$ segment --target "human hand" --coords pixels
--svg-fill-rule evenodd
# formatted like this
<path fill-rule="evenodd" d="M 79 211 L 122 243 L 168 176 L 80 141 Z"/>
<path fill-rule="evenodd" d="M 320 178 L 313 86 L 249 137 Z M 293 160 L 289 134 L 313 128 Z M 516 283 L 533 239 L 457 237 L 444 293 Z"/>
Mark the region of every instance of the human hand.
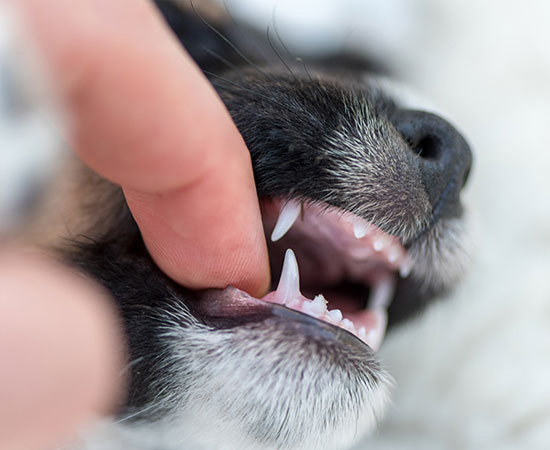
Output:
<path fill-rule="evenodd" d="M 51 83 L 71 120 L 69 143 L 88 165 L 105 177 L 121 185 L 153 258 L 170 277 L 191 288 L 236 286 L 254 295 L 261 295 L 269 283 L 267 255 L 248 151 L 217 95 L 166 28 L 148 0 L 49 0 L 18 0 L 12 3 L 20 9 L 25 27 L 49 71 Z M 0 330 L 4 330 L 0 352 L 4 367 L 12 367 L 13 371 L 0 371 L 1 414 L 14 418 L 0 434 L 0 448 L 7 442 L 10 449 L 45 448 L 60 438 L 67 437 L 88 418 L 108 410 L 115 403 L 119 381 L 117 374 L 122 360 L 114 315 L 105 304 L 103 293 L 63 270 L 40 261 L 4 255 L 0 261 Z"/>

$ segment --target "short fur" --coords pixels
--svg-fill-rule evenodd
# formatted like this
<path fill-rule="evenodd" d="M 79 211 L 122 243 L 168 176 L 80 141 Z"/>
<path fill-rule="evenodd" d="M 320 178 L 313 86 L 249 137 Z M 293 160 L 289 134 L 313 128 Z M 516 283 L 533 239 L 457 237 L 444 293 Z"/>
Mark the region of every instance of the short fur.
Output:
<path fill-rule="evenodd" d="M 119 190 L 91 174 L 96 192 L 82 203 L 92 220 L 72 230 L 73 245 L 62 250 L 67 259 L 106 287 L 117 303 L 128 339 L 130 382 L 126 404 L 121 407 L 118 422 L 108 427 L 107 441 L 99 433 L 82 444 L 88 449 L 133 448 L 172 450 L 219 449 L 344 449 L 375 426 L 387 403 L 391 380 L 373 350 L 344 331 L 276 305 L 264 305 L 251 312 L 221 318 L 206 315 L 199 306 L 204 296 L 231 295 L 232 291 L 193 292 L 174 284 L 156 268 L 147 252 Z M 364 75 L 351 72 L 338 78 L 323 68 L 293 69 L 291 74 L 272 63 L 267 67 L 255 67 L 229 52 L 226 41 L 196 14 L 176 9 L 171 2 L 157 1 L 176 33 L 213 82 L 245 140 L 252 156 L 259 199 L 293 198 L 331 205 L 357 214 L 400 239 L 414 259 L 412 277 L 401 280 L 389 311 L 391 323 L 398 323 L 416 313 L 439 292 L 452 286 L 465 270 L 466 236 L 459 194 L 471 166 L 471 152 L 461 135 L 442 119 L 431 114 L 406 110 L 371 83 L 357 81 Z M 217 56 L 192 42 L 210 42 L 228 62 L 229 70 Z M 229 24 L 222 24 L 224 34 L 236 34 Z M 102 209 L 104 194 L 109 193 L 107 210 Z M 75 208 L 70 214 L 78 218 L 82 208 Z"/>

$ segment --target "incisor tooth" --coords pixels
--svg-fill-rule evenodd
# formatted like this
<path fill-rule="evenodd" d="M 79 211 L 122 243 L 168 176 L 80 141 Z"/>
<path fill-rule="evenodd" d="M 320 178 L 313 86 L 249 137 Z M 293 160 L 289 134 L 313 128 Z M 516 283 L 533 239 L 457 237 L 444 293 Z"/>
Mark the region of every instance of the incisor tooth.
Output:
<path fill-rule="evenodd" d="M 303 304 L 302 309 L 304 313 L 317 317 L 321 316 L 327 311 L 326 305 L 326 301 L 322 295 L 318 295 L 311 301 L 305 301 Z"/>
<path fill-rule="evenodd" d="M 385 246 L 385 242 L 382 239 L 378 238 L 373 241 L 372 245 L 375 251 L 379 252 L 383 250 Z"/>
<path fill-rule="evenodd" d="M 342 318 L 342 314 L 340 310 L 338 309 L 333 309 L 335 310 L 328 311 L 327 314 L 330 320 L 334 321 L 335 322 L 339 322 Z"/>
<path fill-rule="evenodd" d="M 301 296 L 299 282 L 299 273 L 298 264 L 294 253 L 291 249 L 287 249 L 284 260 L 281 276 L 276 292 L 276 298 L 279 303 L 287 304 L 289 302 Z"/>
<path fill-rule="evenodd" d="M 360 239 L 367 235 L 368 231 L 368 227 L 365 223 L 358 221 L 353 223 L 353 231 L 355 238 Z"/>
<path fill-rule="evenodd" d="M 342 325 L 347 328 L 351 329 L 355 329 L 353 322 L 348 319 L 344 318 L 343 320 L 342 318 Z"/>
<path fill-rule="evenodd" d="M 301 204 L 293 200 L 288 200 L 281 209 L 277 222 L 274 228 L 270 239 L 274 242 L 282 238 L 288 231 L 296 221 L 300 213 L 301 209 Z"/>
<path fill-rule="evenodd" d="M 327 310 L 327 302 L 323 295 L 318 295 L 313 299 L 312 303 L 312 307 L 316 308 L 315 309 L 315 312 L 320 315 L 326 312 Z"/>
<path fill-rule="evenodd" d="M 399 256 L 399 249 L 397 246 L 393 246 L 389 249 L 388 256 L 388 261 L 391 263 L 395 263 L 397 260 Z"/>

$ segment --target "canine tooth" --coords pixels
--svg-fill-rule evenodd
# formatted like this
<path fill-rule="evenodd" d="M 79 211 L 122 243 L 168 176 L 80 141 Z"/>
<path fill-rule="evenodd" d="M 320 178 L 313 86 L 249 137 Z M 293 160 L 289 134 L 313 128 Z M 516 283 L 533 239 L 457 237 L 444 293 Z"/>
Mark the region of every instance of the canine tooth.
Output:
<path fill-rule="evenodd" d="M 363 326 L 359 328 L 358 333 L 360 337 L 365 338 L 366 336 L 366 328 Z"/>
<path fill-rule="evenodd" d="M 355 238 L 360 239 L 364 237 L 368 234 L 368 225 L 362 222 L 358 221 L 357 221 L 353 223 L 353 231 Z"/>
<path fill-rule="evenodd" d="M 386 309 L 388 306 L 394 294 L 395 289 L 396 285 L 396 280 L 394 276 L 389 275 L 385 277 L 374 283 L 371 287 L 371 291 L 369 296 L 368 305 L 369 309 Z"/>
<path fill-rule="evenodd" d="M 293 200 L 289 200 L 281 209 L 277 222 L 274 228 L 270 239 L 274 242 L 282 238 L 288 231 L 296 221 L 300 213 L 301 209 L 301 204 Z"/>
<path fill-rule="evenodd" d="M 380 309 L 375 311 L 377 316 L 377 325 L 367 333 L 365 340 L 368 345 L 375 351 L 378 351 L 384 337 L 387 325 L 387 311 Z"/>
<path fill-rule="evenodd" d="M 281 276 L 276 292 L 276 297 L 279 303 L 285 304 L 301 296 L 299 282 L 299 271 L 297 261 L 294 253 L 291 249 L 287 249 L 284 260 Z"/>
<path fill-rule="evenodd" d="M 343 319 L 341 318 L 343 317 L 341 312 L 339 309 L 335 309 L 327 312 L 329 319 L 335 322 L 338 322 Z"/>
<path fill-rule="evenodd" d="M 327 310 L 326 305 L 326 301 L 322 295 L 317 295 L 312 301 L 308 301 L 304 302 L 303 307 L 303 311 L 308 314 L 317 317 L 322 316 Z"/>

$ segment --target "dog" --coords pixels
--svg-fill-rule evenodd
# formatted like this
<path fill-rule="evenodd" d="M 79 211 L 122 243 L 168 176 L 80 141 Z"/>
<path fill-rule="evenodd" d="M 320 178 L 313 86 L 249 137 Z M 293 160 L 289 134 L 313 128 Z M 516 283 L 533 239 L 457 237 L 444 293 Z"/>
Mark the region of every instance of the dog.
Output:
<path fill-rule="evenodd" d="M 175 284 L 155 266 L 145 247 L 120 190 L 73 160 L 65 182 L 54 187 L 71 193 L 63 196 L 63 229 L 70 229 L 70 244 L 66 244 L 66 231 L 57 233 L 54 224 L 47 227 L 64 259 L 109 290 L 119 310 L 129 349 L 129 383 L 126 402 L 106 431 L 87 437 L 81 447 L 88 449 L 132 448 L 153 449 L 345 449 L 374 428 L 388 404 L 392 380 L 376 354 L 385 333 L 423 310 L 433 299 L 453 287 L 462 276 L 468 263 L 467 236 L 460 194 L 470 172 L 473 157 L 465 138 L 449 123 L 435 114 L 405 108 L 363 72 L 365 66 L 345 58 L 334 71 L 334 58 L 319 59 L 300 65 L 279 60 L 264 62 L 254 50 L 240 45 L 253 39 L 261 46 L 271 46 L 256 33 L 203 11 L 160 0 L 156 3 L 170 27 L 215 87 L 250 150 L 272 267 L 273 291 L 259 300 L 233 287 L 195 292 Z"/>

